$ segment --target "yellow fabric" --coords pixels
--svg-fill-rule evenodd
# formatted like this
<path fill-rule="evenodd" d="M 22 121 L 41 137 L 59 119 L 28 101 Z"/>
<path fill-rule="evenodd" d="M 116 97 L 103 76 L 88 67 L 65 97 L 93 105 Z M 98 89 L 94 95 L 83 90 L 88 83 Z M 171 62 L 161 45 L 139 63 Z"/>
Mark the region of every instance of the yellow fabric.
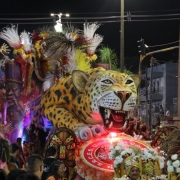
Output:
<path fill-rule="evenodd" d="M 144 162 L 144 164 L 142 166 L 142 173 L 146 175 L 148 175 L 152 177 L 154 174 L 153 169 L 154 171 L 154 165 L 152 161 L 150 159 L 148 162 Z"/>
<path fill-rule="evenodd" d="M 170 172 L 169 174 L 168 172 L 168 180 L 177 180 L 176 174 L 174 172 Z"/>
<path fill-rule="evenodd" d="M 159 160 L 157 159 L 155 159 L 154 166 L 154 172 L 155 176 L 160 176 L 162 174 L 162 170 L 160 168 Z"/>

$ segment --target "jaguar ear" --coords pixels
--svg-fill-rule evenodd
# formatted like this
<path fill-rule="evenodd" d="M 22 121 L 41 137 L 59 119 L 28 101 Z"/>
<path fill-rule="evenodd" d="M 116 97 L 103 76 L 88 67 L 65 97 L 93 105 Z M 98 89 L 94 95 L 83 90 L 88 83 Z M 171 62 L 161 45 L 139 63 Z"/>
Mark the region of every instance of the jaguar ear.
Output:
<path fill-rule="evenodd" d="M 88 80 L 89 76 L 89 75 L 82 71 L 78 70 L 74 70 L 72 73 L 72 80 L 74 85 L 79 92 L 82 92 L 84 89 Z"/>
<path fill-rule="evenodd" d="M 140 79 L 138 75 L 130 75 L 130 76 L 134 81 L 137 88 L 138 88 L 138 87 L 140 83 Z"/>

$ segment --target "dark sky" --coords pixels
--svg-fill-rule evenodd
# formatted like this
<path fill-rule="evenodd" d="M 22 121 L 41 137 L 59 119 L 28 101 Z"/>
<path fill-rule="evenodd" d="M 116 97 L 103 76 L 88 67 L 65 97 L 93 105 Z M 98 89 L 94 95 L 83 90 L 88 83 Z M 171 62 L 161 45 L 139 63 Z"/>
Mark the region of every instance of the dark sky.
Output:
<path fill-rule="evenodd" d="M 137 41 L 142 38 L 143 38 L 146 44 L 150 46 L 165 44 L 178 41 L 179 37 L 179 28 L 180 10 L 180 0 L 125 0 L 124 9 L 125 13 L 130 12 L 132 16 L 131 20 L 124 23 L 125 29 L 124 36 L 125 34 L 125 57 L 131 57 L 124 62 L 129 68 L 131 65 L 135 66 L 131 59 L 133 56 L 139 56 Z M 70 13 L 71 17 L 80 17 L 80 19 L 76 21 L 83 22 L 81 23 L 75 25 L 78 27 L 82 27 L 82 23 L 87 21 L 86 17 L 99 17 L 120 16 L 120 0 L 53 0 L 49 1 L 35 0 L 28 0 L 24 1 L 20 0 L 16 1 L 12 0 L 6 0 L 1 3 L 0 8 L 0 28 L 7 26 L 5 23 L 14 23 L 19 24 L 19 29 L 29 31 L 44 26 L 41 24 L 26 24 L 30 21 L 12 21 L 11 18 L 42 18 L 40 17 L 49 18 L 51 13 Z M 105 37 L 103 43 L 116 51 L 119 57 L 120 47 L 120 22 L 102 22 L 100 27 L 97 32 Z M 172 51 L 156 54 L 155 58 L 161 61 L 167 61 L 172 59 L 177 60 L 178 54 L 178 49 Z M 151 50 L 152 51 L 177 45 L 179 44 L 177 43 L 164 46 L 160 46 L 152 47 Z M 105 21 L 110 21 L 110 19 L 103 19 L 99 20 L 93 20 L 94 22 Z M 152 15 L 165 15 L 164 17 L 160 16 L 152 17 Z M 10 18 L 10 20 L 3 21 L 2 18 Z M 140 15 L 139 18 L 133 16 L 135 15 Z M 173 14 L 178 14 L 175 16 L 169 16 Z M 167 20 L 156 20 L 158 19 L 169 19 Z M 39 22 L 44 22 L 44 20 L 40 20 Z M 48 22 L 53 22 L 52 20 L 48 20 Z M 68 21 L 62 19 L 63 22 Z M 46 24 L 50 26 L 54 24 Z M 146 15 L 150 16 L 145 17 Z"/>

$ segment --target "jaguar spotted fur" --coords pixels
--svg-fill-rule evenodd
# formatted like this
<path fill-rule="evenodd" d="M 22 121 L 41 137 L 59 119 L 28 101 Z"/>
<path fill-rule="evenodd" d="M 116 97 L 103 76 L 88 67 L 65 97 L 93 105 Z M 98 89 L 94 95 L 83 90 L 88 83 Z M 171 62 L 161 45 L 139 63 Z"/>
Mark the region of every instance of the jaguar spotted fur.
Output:
<path fill-rule="evenodd" d="M 110 70 L 106 70 L 102 68 L 94 68 L 86 72 L 75 70 L 73 71 L 72 75 L 63 78 L 59 80 L 59 82 L 54 84 L 43 96 L 41 103 L 43 115 L 44 115 L 52 122 L 55 127 L 66 127 L 72 130 L 77 130 L 83 124 L 87 124 L 94 125 L 98 124 L 103 125 L 106 130 L 111 130 L 120 131 L 124 128 L 125 122 L 125 118 L 127 118 L 130 110 L 132 110 L 136 104 L 137 96 L 137 87 L 139 83 L 139 78 L 135 75 L 130 75 Z"/>

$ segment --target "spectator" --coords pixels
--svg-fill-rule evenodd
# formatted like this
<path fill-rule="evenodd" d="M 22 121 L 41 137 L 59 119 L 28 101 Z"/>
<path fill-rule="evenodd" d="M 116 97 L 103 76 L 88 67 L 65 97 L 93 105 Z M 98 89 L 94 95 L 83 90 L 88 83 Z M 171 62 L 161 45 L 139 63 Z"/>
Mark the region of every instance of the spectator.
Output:
<path fill-rule="evenodd" d="M 43 151 L 45 146 L 46 140 L 46 138 L 48 134 L 49 133 L 45 132 L 43 128 L 40 128 L 38 132 L 38 138 L 40 141 L 40 146 Z"/>
<path fill-rule="evenodd" d="M 9 161 L 10 155 L 10 148 L 9 141 L 3 138 L 0 138 L 0 169 L 3 169 L 5 165 L 3 164 L 5 164 Z"/>
<path fill-rule="evenodd" d="M 63 161 L 59 160 L 55 160 L 50 169 L 50 175 L 47 180 L 61 180 L 68 179 L 68 173 L 69 175 L 68 170 L 68 169 L 65 165 Z"/>
<path fill-rule="evenodd" d="M 7 180 L 16 180 L 16 178 L 22 174 L 25 174 L 26 172 L 26 171 L 18 169 L 14 170 L 11 170 L 7 177 Z"/>
<path fill-rule="evenodd" d="M 0 169 L 0 180 L 7 180 L 6 177 L 5 173 L 4 173 L 3 169 Z"/>
<path fill-rule="evenodd" d="M 37 137 L 34 131 L 35 131 L 35 125 L 33 124 L 31 124 L 29 130 L 29 138 L 30 142 L 33 142 L 36 138 Z"/>
<path fill-rule="evenodd" d="M 37 154 L 33 154 L 35 155 L 31 155 L 28 160 L 27 168 L 27 172 L 31 173 L 37 176 L 39 180 L 40 180 L 43 172 L 43 160 L 41 156 Z"/>
<path fill-rule="evenodd" d="M 21 175 L 16 178 L 16 180 L 39 180 L 37 176 L 31 173 L 25 173 Z"/>
<path fill-rule="evenodd" d="M 22 144 L 22 137 L 21 139 L 20 137 L 16 139 L 16 142 L 19 148 L 19 151 L 17 155 L 17 159 L 19 164 L 19 168 L 23 168 L 23 164 L 24 166 L 26 164 L 23 152 L 22 146 L 21 142 Z"/>
<path fill-rule="evenodd" d="M 44 167 L 44 169 L 41 180 L 46 180 L 49 174 L 49 171 L 51 166 L 56 159 L 57 155 L 57 152 L 55 147 L 52 146 L 48 148 L 46 152 L 46 157 L 43 161 Z"/>
<path fill-rule="evenodd" d="M 157 115 L 155 117 L 155 127 L 157 127 L 158 126 L 159 128 L 161 121 L 160 117 L 161 116 Z"/>
<path fill-rule="evenodd" d="M 39 138 L 39 134 L 40 128 L 36 128 L 35 131 L 36 138 L 33 140 L 33 153 L 36 154 L 42 154 L 41 143 L 40 139 Z"/>
<path fill-rule="evenodd" d="M 7 176 L 7 175 L 9 172 L 8 166 L 7 164 L 9 160 L 10 156 L 10 148 L 9 141 L 1 137 L 0 140 L 0 170 L 1 168 L 3 172 L 0 173 L 4 173 L 0 175 L 4 176 L 3 175 Z"/>
<path fill-rule="evenodd" d="M 164 116 L 164 110 L 162 106 L 163 105 L 160 105 L 159 110 L 160 115 L 163 116 Z"/>
<path fill-rule="evenodd" d="M 24 140 L 23 145 L 23 150 L 25 161 L 27 162 L 29 157 L 32 153 L 32 146 L 31 142 L 25 142 Z"/>
<path fill-rule="evenodd" d="M 10 146 L 10 158 L 8 166 L 10 171 L 14 169 L 18 169 L 19 168 L 19 164 L 17 159 L 16 158 L 17 155 L 19 151 L 19 148 L 17 144 L 16 143 L 12 143 Z"/>
<path fill-rule="evenodd" d="M 170 116 L 170 112 L 169 109 L 166 108 L 166 111 L 165 116 L 168 117 Z"/>

